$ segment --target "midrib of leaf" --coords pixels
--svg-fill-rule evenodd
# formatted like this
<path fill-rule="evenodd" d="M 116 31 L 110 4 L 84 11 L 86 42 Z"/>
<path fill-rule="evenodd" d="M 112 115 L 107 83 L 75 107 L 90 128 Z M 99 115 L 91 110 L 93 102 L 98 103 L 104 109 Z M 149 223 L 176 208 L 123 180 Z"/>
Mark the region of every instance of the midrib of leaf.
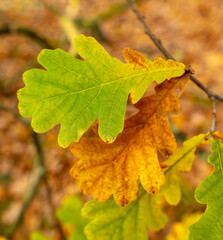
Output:
<path fill-rule="evenodd" d="M 154 221 L 157 226 L 158 224 L 157 219 L 153 212 L 154 211 L 150 211 L 151 214 L 153 218 L 153 222 Z M 149 206 L 151 206 L 151 197 L 153 197 L 149 195 Z M 150 208 L 151 210 L 151 207 Z"/>
<path fill-rule="evenodd" d="M 76 125 L 76 122 L 75 121 L 79 119 L 80 119 L 80 118 L 84 112 L 88 109 L 89 106 L 93 103 L 100 93 L 102 89 L 102 87 L 101 87 L 97 94 L 95 96 L 91 101 L 86 107 L 84 110 L 83 108 L 83 110 L 78 116 L 74 121 L 73 119 L 73 124 L 70 126 L 72 127 Z"/>
<path fill-rule="evenodd" d="M 72 127 L 77 124 L 76 123 L 75 121 L 79 119 L 82 115 L 94 101 L 100 93 L 101 91 L 101 87 L 100 89 L 91 101 L 82 111 L 73 121 L 74 123 L 70 126 Z M 72 94 L 67 94 L 68 96 L 64 99 L 64 100 L 51 114 L 44 118 L 44 120 L 46 120 L 52 117 L 53 115 L 54 114 L 61 108 Z M 66 94 L 65 92 L 64 94 L 62 94 L 50 97 L 46 99 L 43 99 L 39 101 L 34 101 L 37 102 L 43 102 L 47 100 L 52 100 L 52 99 L 57 97 L 59 96 L 66 95 Z M 60 120 L 63 119 L 64 115 L 71 109 L 68 109 L 60 118 Z M 41 108 L 38 110 L 40 111 Z M 43 105 L 40 106 L 42 107 Z"/>
<path fill-rule="evenodd" d="M 117 221 L 120 221 L 122 224 L 119 225 L 123 226 L 123 222 L 124 222 L 126 215 L 127 217 L 133 208 L 134 208 L 135 204 L 127 211 L 127 214 L 121 217 L 119 215 L 118 217 L 114 219 L 110 222 L 104 225 L 100 225 L 102 226 L 94 231 L 94 232 L 105 228 L 110 225 Z M 113 209 L 116 207 L 112 208 Z"/>
<path fill-rule="evenodd" d="M 168 172 L 176 165 L 185 157 L 197 146 L 190 148 L 188 151 L 175 162 L 169 167 L 165 170 L 164 171 L 165 174 Z"/>
<path fill-rule="evenodd" d="M 74 121 L 78 121 L 82 115 L 94 101 L 100 93 L 101 92 L 101 88 L 99 91 L 91 101 L 86 107 L 86 109 L 85 107 L 79 115 L 78 113 L 78 115 L 73 121 L 73 125 L 72 123 L 71 128 L 75 126 L 75 125 L 78 123 Z M 53 115 L 57 110 L 58 112 L 58 108 L 54 111 L 53 111 L 51 115 L 44 119 L 47 119 Z M 63 119 L 63 118 L 68 111 L 69 109 L 61 116 L 60 120 Z M 66 100 L 67 100 L 70 95 L 61 103 L 64 104 Z M 61 107 L 61 104 L 58 106 Z"/>
<path fill-rule="evenodd" d="M 45 55 L 44 56 L 46 57 L 51 61 L 57 65 L 58 66 L 74 74 L 80 75 L 89 79 L 92 79 L 96 81 L 99 85 L 79 91 L 75 92 L 69 92 L 72 94 L 78 93 L 93 89 L 99 87 L 112 84 L 118 81 L 120 81 L 125 80 L 131 78 L 138 77 L 152 73 L 150 74 L 157 72 L 168 71 L 179 70 L 179 67 L 174 67 L 176 68 L 171 67 L 167 68 L 154 69 L 151 71 L 147 71 L 143 73 L 139 73 L 137 74 L 124 77 L 121 77 L 117 79 L 115 79 L 109 82 L 103 83 L 98 79 L 89 77 L 90 76 L 83 75 L 79 73 L 75 72 L 64 66 L 59 64 L 51 58 L 49 56 Z M 53 84 L 56 86 L 58 85 Z M 112 69 L 113 71 L 115 70 L 113 69 Z"/>
<path fill-rule="evenodd" d="M 203 195 L 207 195 L 205 194 L 210 190 L 208 189 L 212 189 L 212 186 L 216 184 L 217 184 L 222 181 L 221 177 L 219 178 L 217 178 L 212 185 L 209 186 L 211 187 L 206 188 L 206 189 L 203 193 Z"/>
<path fill-rule="evenodd" d="M 40 82 L 51 85 L 55 86 L 69 92 L 55 96 L 50 97 L 45 99 L 41 99 L 42 102 L 48 101 L 64 95 L 68 95 L 68 96 L 81 93 L 92 90 L 96 88 L 100 88 L 97 94 L 81 113 L 78 116 L 74 121 L 74 122 L 82 116 L 82 115 L 94 101 L 100 93 L 103 87 L 103 86 L 113 84 L 119 81 L 123 81 L 121 85 L 117 90 L 115 95 L 115 99 L 113 102 L 112 107 L 110 111 L 109 120 L 111 119 L 112 111 L 113 110 L 115 101 L 118 93 L 125 82 L 124 80 L 130 79 L 148 74 L 149 71 L 147 72 L 137 74 L 125 77 L 122 77 L 109 82 L 103 83 L 101 83 L 98 79 L 92 78 L 89 77 L 75 72 L 64 66 L 59 64 L 51 58 L 49 56 L 45 55 L 47 58 L 58 66 L 74 74 L 74 75 L 77 74 L 82 76 L 88 78 L 95 80 L 95 81 L 100 84 L 89 88 L 74 92 L 72 92 L 65 88 L 56 84 L 49 82 L 42 81 L 38 81 L 40 84 Z M 66 101 L 67 101 L 68 97 L 58 106 L 58 108 L 51 113 L 47 118 L 43 118 L 46 120 L 48 119 L 60 109 Z M 164 68 L 160 69 L 157 69 L 152 71 L 152 73 L 161 71 L 165 71 L 170 70 L 170 68 Z M 60 120 L 64 117 L 65 113 L 61 116 Z M 177 70 L 179 68 L 171 68 L 172 71 L 173 69 Z M 172 88 L 165 94 L 167 95 Z M 76 123 L 73 123 L 72 126 L 73 127 Z M 109 123 L 111 121 L 108 121 L 108 125 Z M 108 127 L 107 125 L 107 129 L 109 129 Z"/>
<path fill-rule="evenodd" d="M 137 208 L 136 211 L 136 216 L 138 213 L 139 201 L 143 198 L 146 193 L 144 190 L 144 193 L 140 196 L 138 196 L 138 197 L 134 204 L 132 204 L 132 207 L 128 210 L 126 215 L 121 218 L 122 222 L 121 228 L 123 229 L 123 227 L 125 219 L 125 218 L 129 217 L 128 216 L 131 212 L 132 211 L 133 211 L 135 207 Z M 137 215 L 136 218 L 134 219 L 137 219 Z M 122 234 L 123 232 L 123 231 L 122 229 Z"/>
<path fill-rule="evenodd" d="M 133 232 L 137 232 L 138 226 L 139 225 L 135 223 L 139 222 L 137 221 L 138 219 L 139 205 L 139 202 L 136 207 L 135 219 L 136 219 L 134 226 L 135 231 Z"/>
<path fill-rule="evenodd" d="M 160 105 L 164 98 L 165 99 L 169 93 L 177 84 L 177 82 L 178 84 L 180 80 L 179 80 L 175 83 L 174 83 L 172 87 L 166 91 L 166 92 L 161 98 L 158 102 L 156 106 L 155 108 L 154 106 L 154 111 L 148 116 L 147 121 L 156 113 L 157 113 L 158 106 Z M 140 126 L 144 128 L 144 127 L 149 124 L 146 123 L 142 123 L 144 124 L 138 124 L 138 126 Z"/>

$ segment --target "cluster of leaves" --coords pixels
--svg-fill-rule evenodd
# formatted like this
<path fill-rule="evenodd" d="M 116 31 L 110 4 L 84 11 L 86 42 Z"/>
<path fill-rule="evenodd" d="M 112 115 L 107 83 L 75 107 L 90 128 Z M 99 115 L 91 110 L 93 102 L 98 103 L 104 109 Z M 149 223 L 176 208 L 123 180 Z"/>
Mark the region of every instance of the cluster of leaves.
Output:
<path fill-rule="evenodd" d="M 81 35 L 75 38 L 76 51 L 87 61 L 83 61 L 74 58 L 67 53 L 59 49 L 53 50 L 44 50 L 39 54 L 38 59 L 39 63 L 45 67 L 48 71 L 35 69 L 25 72 L 23 79 L 26 87 L 18 91 L 19 107 L 21 115 L 32 118 L 32 126 L 35 131 L 39 133 L 45 132 L 60 123 L 61 127 L 58 139 L 59 145 L 63 147 L 68 147 L 73 141 L 77 142 L 95 120 L 99 118 L 99 134 L 102 140 L 106 142 L 113 142 L 119 133 L 122 132 L 126 105 L 128 96 L 130 94 L 131 103 L 135 103 L 141 98 L 151 82 L 156 81 L 160 83 L 167 79 L 183 75 L 185 71 L 185 67 L 182 63 L 177 63 L 171 60 L 166 61 L 160 58 L 156 58 L 154 62 L 147 60 L 139 53 L 128 48 L 123 51 L 123 55 L 128 63 L 125 64 L 115 58 L 111 57 L 94 38 Z"/>
<path fill-rule="evenodd" d="M 167 216 L 161 209 L 162 196 L 164 196 L 169 203 L 173 205 L 177 204 L 181 197 L 179 185 L 173 184 L 173 180 L 169 176 L 171 171 L 176 183 L 180 181 L 176 178 L 182 170 L 190 170 L 197 149 L 206 139 L 206 135 L 201 134 L 186 141 L 182 148 L 178 149 L 170 158 L 162 164 L 168 166 L 165 171 L 167 181 L 158 194 L 153 195 L 149 194 L 140 186 L 138 198 L 126 207 L 121 207 L 116 204 L 113 198 L 111 198 L 105 202 L 101 203 L 95 200 L 87 202 L 83 208 L 82 215 L 91 221 L 86 226 L 84 231 L 88 239 L 92 240 L 109 239 L 123 240 L 127 239 L 133 240 L 140 239 L 144 240 L 148 239 L 146 228 L 155 231 L 164 227 L 168 220 Z M 215 170 L 213 174 L 202 182 L 196 191 L 196 198 L 199 202 L 211 204 L 207 209 L 206 213 L 198 220 L 202 214 L 189 215 L 182 223 L 174 224 L 173 232 L 168 235 L 167 239 L 187 239 L 189 233 L 187 229 L 189 225 L 197 221 L 190 229 L 190 234 L 189 239 L 222 239 L 221 225 L 222 223 L 222 200 L 221 192 L 217 191 L 218 184 L 222 184 L 222 166 L 223 143 L 221 139 L 215 138 L 210 138 L 213 153 L 208 160 L 215 165 Z M 77 197 L 68 197 L 64 199 L 61 207 L 56 214 L 66 230 L 68 239 L 72 240 L 75 239 L 86 240 L 83 230 L 87 222 L 81 217 L 81 212 L 82 204 Z M 31 240 L 50 240 L 38 232 L 34 232 L 31 237 Z M 201 194 L 202 198 L 206 197 L 210 200 L 201 201 L 197 194 Z M 220 136 L 216 133 L 216 137 Z"/>
<path fill-rule="evenodd" d="M 190 170 L 193 161 L 195 157 L 195 151 L 200 144 L 205 140 L 205 134 L 200 134 L 202 135 L 196 136 L 185 142 L 183 148 L 177 150 L 174 155 L 163 163 L 169 167 L 165 170 L 166 182 L 161 189 L 159 193 L 154 195 L 148 194 L 141 187 L 137 200 L 134 201 L 125 208 L 119 207 L 112 198 L 102 204 L 94 200 L 93 200 L 85 204 L 83 211 L 83 216 L 91 220 L 85 230 L 88 238 L 93 240 L 100 239 L 114 239 L 123 240 L 127 239 L 136 240 L 136 239 L 145 240 L 148 238 L 146 230 L 147 228 L 155 232 L 165 226 L 168 221 L 167 216 L 161 211 L 161 203 L 163 195 L 169 203 L 174 205 L 180 201 L 180 189 L 178 184 L 175 184 L 179 181 L 172 182 L 175 180 L 169 176 L 171 175 L 175 178 L 179 175 L 180 171 Z M 185 165 L 187 169 L 184 169 Z"/>
<path fill-rule="evenodd" d="M 178 178 L 181 171 L 190 171 L 195 155 L 196 150 L 206 139 L 209 134 L 201 134 L 186 141 L 181 149 L 177 149 L 177 145 L 167 117 L 169 113 L 177 113 L 180 109 L 179 99 L 188 80 L 188 75 L 183 64 L 168 60 L 157 58 L 152 62 L 146 59 L 137 51 L 127 48 L 122 52 L 127 63 L 123 63 L 109 55 L 97 41 L 93 38 L 81 35 L 75 38 L 75 46 L 78 53 L 85 61 L 74 58 L 60 49 L 54 50 L 44 50 L 38 55 L 38 60 L 48 71 L 36 69 L 27 71 L 24 75 L 24 82 L 26 86 L 18 92 L 20 113 L 25 117 L 31 117 L 34 130 L 38 132 L 46 132 L 57 124 L 61 124 L 58 140 L 60 146 L 65 147 L 70 146 L 70 151 L 80 159 L 71 170 L 71 175 L 78 180 L 80 189 L 84 194 L 91 195 L 96 199 L 86 203 L 83 209 L 83 216 L 91 220 L 85 229 L 87 239 L 94 240 L 118 239 L 143 240 L 147 239 L 147 228 L 154 231 L 164 227 L 169 218 L 160 210 L 163 196 L 170 205 L 177 205 L 181 198 L 181 191 L 178 182 Z M 215 172 L 200 185 L 196 192 L 196 198 L 199 202 L 208 204 L 208 208 L 200 221 L 191 227 L 190 239 L 197 239 L 198 234 L 204 239 L 210 239 L 210 233 L 218 237 L 212 239 L 222 239 L 222 194 L 216 190 L 222 187 L 222 141 L 213 137 L 211 141 L 213 153 L 209 161 L 215 165 Z M 128 119 L 124 119 L 127 100 L 137 108 L 138 112 Z M 142 98 L 147 88 L 155 80 L 158 84 L 153 95 Z M 99 122 L 93 124 L 94 138 L 81 137 L 97 118 Z M 72 217 L 69 210 L 58 214 L 59 218 L 68 223 Z M 158 158 L 158 152 L 164 157 L 170 157 L 160 165 Z M 215 223 L 215 228 L 208 228 L 207 224 L 210 220 Z M 69 239 L 75 239 L 73 234 Z M 220 134 L 214 134 L 219 138 Z M 209 230 L 205 232 L 204 227 Z"/>
<path fill-rule="evenodd" d="M 177 82 L 181 79 L 176 79 L 157 88 L 157 93 L 150 97 L 144 98 L 135 106 L 140 110 L 138 114 L 127 120 L 123 132 L 124 117 L 128 94 L 131 103 L 138 101 L 142 96 L 151 82 L 155 80 L 160 83 L 167 79 L 182 75 L 185 71 L 185 65 L 170 60 L 166 61 L 158 57 L 153 63 L 146 59 L 138 52 L 128 48 L 122 51 L 127 63 L 125 64 L 110 56 L 95 39 L 81 35 L 74 40 L 78 52 L 86 61 L 77 60 L 61 50 L 45 50 L 39 55 L 38 60 L 48 71 L 36 69 L 27 71 L 24 75 L 25 88 L 21 89 L 18 93 L 20 113 L 26 117 L 32 117 L 32 126 L 36 132 L 46 131 L 61 122 L 61 127 L 58 139 L 60 145 L 67 146 L 73 141 L 78 141 L 81 136 L 98 117 L 99 121 L 98 130 L 100 138 L 107 143 L 102 143 L 100 139 L 88 139 L 82 138 L 78 144 L 72 144 L 71 151 L 80 158 L 85 155 L 89 160 L 80 161 L 72 170 L 72 174 L 76 179 L 81 175 L 80 187 L 85 194 L 90 194 L 100 201 L 106 201 L 113 192 L 118 205 L 124 206 L 137 198 L 139 175 L 143 186 L 149 193 L 157 193 L 164 182 L 164 177 L 157 158 L 157 149 L 165 156 L 173 153 L 176 149 L 176 142 L 166 116 L 168 112 L 174 112 L 179 110 L 179 100 L 175 93 L 179 89 L 178 97 L 182 91 L 182 84 Z M 112 142 L 120 131 L 123 131 L 115 142 L 108 146 L 107 141 Z M 113 181 L 115 173 L 117 181 Z"/>

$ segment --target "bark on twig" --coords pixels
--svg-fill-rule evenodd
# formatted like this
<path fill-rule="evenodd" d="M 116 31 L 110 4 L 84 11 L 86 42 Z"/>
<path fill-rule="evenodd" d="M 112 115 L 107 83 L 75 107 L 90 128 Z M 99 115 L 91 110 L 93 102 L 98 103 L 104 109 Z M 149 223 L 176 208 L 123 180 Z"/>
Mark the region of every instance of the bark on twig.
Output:
<path fill-rule="evenodd" d="M 143 27 L 145 32 L 150 38 L 156 46 L 163 54 L 166 58 L 171 59 L 176 61 L 172 55 L 167 50 L 163 45 L 159 39 L 155 36 L 148 26 L 144 18 L 139 11 L 134 1 L 132 0 L 127 0 L 130 6 L 137 17 L 141 23 Z M 213 97 L 218 100 L 222 102 L 223 102 L 223 97 L 213 92 L 208 88 L 200 81 L 195 77 L 189 73 L 191 81 L 193 82 L 208 95 L 209 98 Z"/>
<path fill-rule="evenodd" d="M 216 101 L 215 97 L 211 97 L 212 103 L 212 124 L 210 132 L 213 133 L 215 131 L 216 123 Z"/>

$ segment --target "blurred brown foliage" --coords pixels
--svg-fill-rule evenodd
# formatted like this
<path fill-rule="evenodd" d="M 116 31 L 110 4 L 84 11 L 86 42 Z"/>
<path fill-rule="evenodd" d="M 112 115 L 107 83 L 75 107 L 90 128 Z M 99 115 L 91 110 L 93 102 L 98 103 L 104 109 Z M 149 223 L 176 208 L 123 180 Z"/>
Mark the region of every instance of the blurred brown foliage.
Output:
<path fill-rule="evenodd" d="M 23 86 L 22 74 L 25 70 L 36 67 L 40 67 L 36 60 L 38 54 L 42 48 L 55 48 L 60 47 L 75 56 L 75 50 L 72 45 L 73 39 L 76 35 L 81 33 L 95 37 L 106 49 L 113 56 L 123 60 L 122 50 L 128 46 L 139 51 L 150 59 L 162 55 L 154 46 L 150 39 L 145 35 L 143 29 L 133 13 L 129 8 L 125 0 L 31 0 L 0 0 L 0 7 L 0 236 L 4 233 L 17 217 L 27 195 L 27 191 L 32 185 L 38 171 L 38 153 L 35 146 L 32 131 L 16 116 L 18 103 L 16 95 L 17 90 Z M 193 67 L 197 77 L 216 93 L 223 95 L 222 77 L 223 73 L 223 21 L 222 0 L 207 1 L 181 0 L 140 0 L 139 7 L 149 25 L 156 35 L 177 60 Z M 47 133 L 38 136 L 43 148 L 49 183 L 52 193 L 52 197 L 55 207 L 59 206 L 61 199 L 68 194 L 79 194 L 77 185 L 70 175 L 69 171 L 75 160 L 69 150 L 60 148 L 57 144 L 57 127 Z M 203 92 L 190 82 L 187 86 L 181 101 L 181 114 L 170 116 L 176 136 L 180 139 L 188 138 L 196 134 L 209 131 L 211 124 L 211 103 Z M 53 223 L 45 185 L 42 182 L 33 200 L 25 213 L 23 221 L 13 236 L 13 239 L 28 239 L 31 232 L 38 229 L 45 230 L 49 236 L 59 236 Z M 206 163 L 200 159 L 208 154 L 204 154 L 195 162 L 192 172 L 186 176 L 194 188 L 209 172 Z M 217 103 L 217 130 L 223 131 L 223 118 L 222 103 Z M 181 204 L 176 210 L 178 215 L 182 214 Z M 155 235 L 153 239 L 161 239 L 162 233 Z M 131 113 L 133 108 L 129 107 L 127 113 Z M 168 211 L 175 211 L 171 207 Z M 185 207 L 184 211 L 190 209 Z"/>

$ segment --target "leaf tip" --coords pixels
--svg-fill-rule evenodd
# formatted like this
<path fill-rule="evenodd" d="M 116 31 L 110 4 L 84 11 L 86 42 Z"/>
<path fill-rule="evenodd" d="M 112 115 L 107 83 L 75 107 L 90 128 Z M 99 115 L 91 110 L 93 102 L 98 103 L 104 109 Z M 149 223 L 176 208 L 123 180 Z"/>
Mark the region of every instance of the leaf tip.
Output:
<path fill-rule="evenodd" d="M 40 58 L 38 57 L 40 57 L 46 53 L 46 49 L 42 49 L 38 55 L 37 60 Z"/>
<path fill-rule="evenodd" d="M 134 93 L 132 92 L 131 92 L 128 97 L 128 99 L 129 103 L 134 104 L 138 101 L 137 100 Z"/>
<path fill-rule="evenodd" d="M 63 140 L 61 140 L 58 136 L 58 142 L 59 146 L 63 148 L 67 148 L 70 144 L 70 142 Z"/>
<path fill-rule="evenodd" d="M 86 35 L 81 34 L 77 36 L 74 38 L 74 44 L 75 48 L 76 48 L 79 42 L 83 42 L 84 41 L 88 39 L 86 38 L 90 38 L 85 36 Z"/>
<path fill-rule="evenodd" d="M 123 55 L 123 56 L 126 62 L 130 64 L 136 66 L 134 67 L 139 67 L 149 70 L 147 65 L 146 62 L 146 58 L 140 53 L 139 52 L 128 47 L 127 47 L 122 51 Z"/>
<path fill-rule="evenodd" d="M 124 196 L 121 197 L 123 198 L 119 198 L 115 199 L 116 204 L 121 207 L 127 207 L 125 206 L 129 205 L 129 204 L 131 201 Z M 138 199 L 137 198 L 137 194 L 135 199 L 132 200 Z"/>
<path fill-rule="evenodd" d="M 114 142 L 116 138 L 112 136 L 108 135 L 107 136 L 103 136 L 102 133 L 101 135 L 99 130 L 99 135 L 100 137 L 105 143 L 110 144 Z"/>

